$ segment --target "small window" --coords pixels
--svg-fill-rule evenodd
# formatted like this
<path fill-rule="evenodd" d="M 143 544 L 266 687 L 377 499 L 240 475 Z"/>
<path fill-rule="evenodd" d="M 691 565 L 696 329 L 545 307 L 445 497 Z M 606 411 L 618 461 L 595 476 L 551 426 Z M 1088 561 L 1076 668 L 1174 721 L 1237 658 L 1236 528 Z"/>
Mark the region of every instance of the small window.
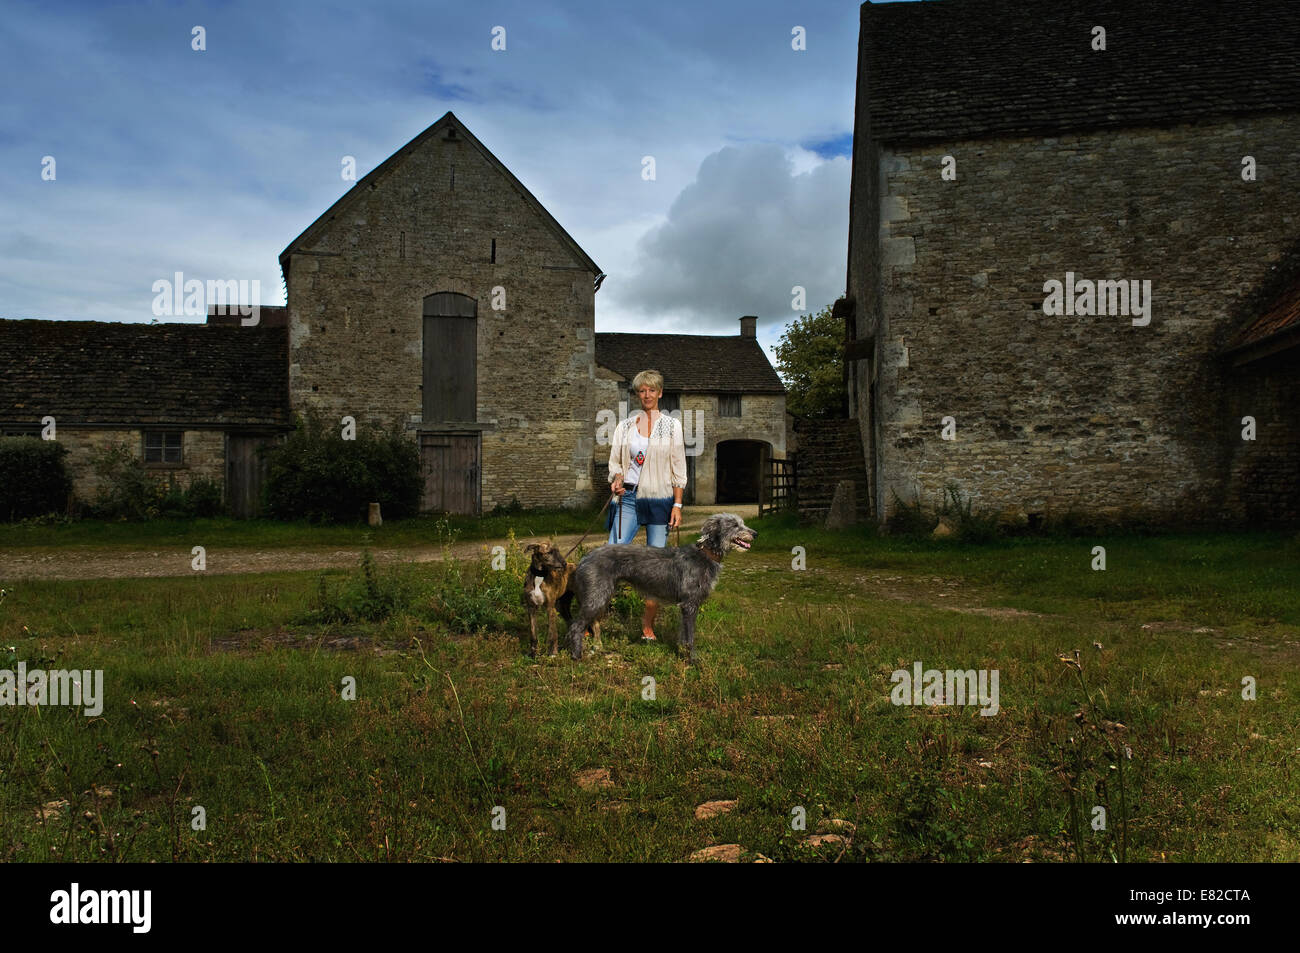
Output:
<path fill-rule="evenodd" d="M 144 458 L 146 463 L 177 464 L 182 463 L 182 431 L 157 431 L 145 433 L 145 451 Z"/>
<path fill-rule="evenodd" d="M 669 392 L 665 391 L 661 395 L 658 405 L 660 412 L 666 414 L 671 414 L 676 411 L 680 411 L 680 392 Z M 639 400 L 633 405 L 639 407 Z"/>
<path fill-rule="evenodd" d="M 719 396 L 719 417 L 741 417 L 741 394 L 723 394 Z"/>
<path fill-rule="evenodd" d="M 9 437 L 29 437 L 40 438 L 41 434 L 41 427 L 34 425 L 26 425 L 19 424 L 5 426 L 0 432 L 0 436 Z"/>

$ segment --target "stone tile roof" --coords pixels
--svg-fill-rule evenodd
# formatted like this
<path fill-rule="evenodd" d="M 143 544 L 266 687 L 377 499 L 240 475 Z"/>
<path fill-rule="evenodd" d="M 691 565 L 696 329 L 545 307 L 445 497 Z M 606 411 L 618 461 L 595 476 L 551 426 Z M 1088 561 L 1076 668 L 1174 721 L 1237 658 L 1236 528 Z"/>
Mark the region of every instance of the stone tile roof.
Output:
<path fill-rule="evenodd" d="M 1086 129 L 1165 125 L 1276 111 L 1300 112 L 1300 4 L 1292 0 L 1247 0 L 1213 3 L 1184 0 L 922 0 L 918 2 L 861 5 L 858 112 L 867 109 L 872 140 L 886 142 L 919 142 L 1045 134 Z M 1106 28 L 1106 51 L 1092 51 L 1092 27 Z"/>
<path fill-rule="evenodd" d="M 654 369 L 664 375 L 666 391 L 750 393 L 784 393 L 785 389 L 756 338 L 741 335 L 719 336 L 677 334 L 597 333 L 595 337 L 595 359 L 597 364 L 617 373 L 629 382 L 641 370 Z"/>
<path fill-rule="evenodd" d="M 194 426 L 289 425 L 288 368 L 288 337 L 286 328 L 264 327 L 243 328 L 198 324 L 141 324 L 104 322 L 0 319 L 0 421 L 38 423 L 41 417 L 52 414 L 60 424 L 99 423 L 181 424 Z"/>

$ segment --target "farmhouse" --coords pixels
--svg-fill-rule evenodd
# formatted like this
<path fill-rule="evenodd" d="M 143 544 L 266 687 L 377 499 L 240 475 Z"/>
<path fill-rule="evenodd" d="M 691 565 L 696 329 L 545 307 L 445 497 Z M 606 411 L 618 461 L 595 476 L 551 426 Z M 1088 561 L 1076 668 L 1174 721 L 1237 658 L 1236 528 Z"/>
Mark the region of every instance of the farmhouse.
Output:
<path fill-rule="evenodd" d="M 149 466 L 185 484 L 198 475 L 224 481 L 228 504 L 241 516 L 255 512 L 264 472 L 256 450 L 287 432 L 295 414 L 315 411 L 334 421 L 351 416 L 359 427 L 403 427 L 420 447 L 426 510 L 474 514 L 516 500 L 526 506 L 580 505 L 604 494 L 608 447 L 597 447 L 597 410 L 627 403 L 626 383 L 641 368 L 660 368 L 699 436 L 697 500 L 756 498 L 759 467 L 785 453 L 784 390 L 756 341 L 755 318 L 744 318 L 739 337 L 594 334 L 594 296 L 604 273 L 541 204 L 450 111 L 358 182 L 285 248 L 279 259 L 287 290 L 286 306 L 261 306 L 255 328 L 243 314 L 210 312 L 207 326 L 0 320 L 0 348 L 9 356 L 0 372 L 0 430 L 37 434 L 44 416 L 56 417 L 58 439 L 68 442 L 75 495 L 88 499 L 95 490 L 93 451 L 123 442 Z M 179 274 L 166 301 L 178 300 L 185 283 Z"/>
<path fill-rule="evenodd" d="M 914 3 L 862 4 L 846 294 L 835 309 L 847 322 L 850 412 L 859 423 L 873 513 L 883 521 L 899 500 L 935 502 L 947 486 L 1018 523 L 1073 511 L 1114 518 L 1300 520 L 1300 23 L 1300 5 L 1281 0 L 1234 4 L 1189 4 L 1176 0 L 928 0 Z"/>

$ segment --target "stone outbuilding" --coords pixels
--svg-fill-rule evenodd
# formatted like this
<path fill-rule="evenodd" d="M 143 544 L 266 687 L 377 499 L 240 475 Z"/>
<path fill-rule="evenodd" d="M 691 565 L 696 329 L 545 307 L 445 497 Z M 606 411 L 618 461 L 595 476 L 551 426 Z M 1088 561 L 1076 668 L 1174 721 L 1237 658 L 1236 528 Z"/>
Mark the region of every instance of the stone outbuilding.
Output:
<path fill-rule="evenodd" d="M 984 508 L 1027 523 L 1071 511 L 1109 518 L 1166 521 L 1300 517 L 1300 443 L 1297 439 L 1296 291 L 1285 283 L 1300 229 L 1300 7 L 1285 0 L 1216 5 L 1167 0 L 937 0 L 928 3 L 862 4 L 846 297 L 836 307 L 848 326 L 849 397 L 865 451 L 873 513 L 884 520 L 898 499 L 935 504 L 947 486 Z"/>
<path fill-rule="evenodd" d="M 738 336 L 598 332 L 595 347 L 597 407 L 604 420 L 621 419 L 641 406 L 630 390 L 632 380 L 641 370 L 658 370 L 666 382 L 659 409 L 681 416 L 687 455 L 687 486 L 683 496 L 685 503 L 704 505 L 758 502 L 762 477 L 769 471 L 770 461 L 787 458 L 785 389 L 756 338 L 757 316 L 743 316 Z M 609 430 L 599 430 L 594 461 L 600 491 L 607 483 L 609 444 L 598 437 Z"/>
<path fill-rule="evenodd" d="M 287 343 L 283 328 L 177 324 L 132 324 L 86 321 L 0 320 L 0 354 L 5 355 L 0 381 L 0 436 L 52 436 L 68 449 L 67 465 L 76 499 L 93 502 L 100 488 L 94 464 L 98 453 L 121 445 L 140 458 L 154 476 L 186 486 L 197 476 L 224 483 L 227 502 L 236 516 L 253 514 L 263 473 L 256 449 L 291 428 L 286 370 Z"/>

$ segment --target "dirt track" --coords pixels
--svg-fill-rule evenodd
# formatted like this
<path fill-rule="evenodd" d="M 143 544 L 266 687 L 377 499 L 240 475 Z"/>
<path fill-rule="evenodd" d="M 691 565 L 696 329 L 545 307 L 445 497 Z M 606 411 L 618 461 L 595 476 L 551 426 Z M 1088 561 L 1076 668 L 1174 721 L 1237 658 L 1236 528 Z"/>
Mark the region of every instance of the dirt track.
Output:
<path fill-rule="evenodd" d="M 20 579 L 59 580 L 109 578 L 143 578 L 193 575 L 189 548 L 155 548 L 115 551 L 41 550 L 30 552 L 0 552 L 0 581 L 10 582 Z M 363 548 L 261 549 L 207 547 L 206 572 L 210 574 L 245 574 L 355 567 L 361 557 Z M 429 562 L 443 559 L 442 547 L 418 546 L 399 548 L 369 548 L 377 562 Z M 712 512 L 726 509 L 747 519 L 755 515 L 757 506 L 685 507 L 681 537 L 683 544 L 694 538 L 693 533 Z M 505 539 L 456 543 L 451 549 L 451 556 L 460 559 L 485 557 L 494 545 L 505 545 Z M 606 534 L 597 526 L 584 541 L 588 549 L 602 543 Z M 581 532 L 556 538 L 566 550 L 579 541 Z M 536 540 L 520 537 L 521 545 Z"/>

